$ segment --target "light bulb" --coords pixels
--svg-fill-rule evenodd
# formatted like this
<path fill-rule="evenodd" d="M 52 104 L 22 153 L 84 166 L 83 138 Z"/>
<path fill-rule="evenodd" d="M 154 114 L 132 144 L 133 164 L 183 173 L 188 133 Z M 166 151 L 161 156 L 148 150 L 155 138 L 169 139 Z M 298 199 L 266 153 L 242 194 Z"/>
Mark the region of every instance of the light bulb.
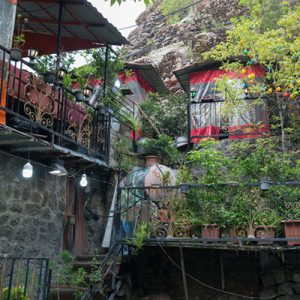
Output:
<path fill-rule="evenodd" d="M 82 176 L 80 182 L 80 186 L 85 187 L 86 187 L 88 183 L 87 179 L 87 175 L 86 174 L 82 174 Z"/>
<path fill-rule="evenodd" d="M 33 174 L 33 166 L 29 163 L 31 162 L 27 162 L 24 166 L 22 172 L 22 176 L 25 178 L 31 178 Z"/>

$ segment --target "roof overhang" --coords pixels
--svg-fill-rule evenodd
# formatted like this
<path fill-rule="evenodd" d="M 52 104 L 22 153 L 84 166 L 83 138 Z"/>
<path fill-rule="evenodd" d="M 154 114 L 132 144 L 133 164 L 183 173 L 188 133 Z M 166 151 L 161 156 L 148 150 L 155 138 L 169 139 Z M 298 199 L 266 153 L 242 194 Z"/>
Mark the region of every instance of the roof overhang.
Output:
<path fill-rule="evenodd" d="M 213 60 L 206 60 L 186 67 L 175 71 L 173 72 L 181 85 L 186 93 L 189 95 L 190 89 L 190 74 L 196 72 L 215 69 L 220 67 L 222 64 L 222 62 L 217 62 Z M 247 61 L 247 57 L 242 56 L 234 58 L 233 58 L 229 60 L 233 62 L 238 60 L 244 63 Z"/>
<path fill-rule="evenodd" d="M 129 63 L 125 63 L 124 69 L 128 69 L 133 70 L 138 70 L 140 74 L 143 78 L 145 80 L 159 93 L 164 93 L 168 92 L 168 90 L 163 81 L 155 69 L 151 64 L 143 64 Z"/>
<path fill-rule="evenodd" d="M 63 8 L 62 14 L 61 39 L 61 51 L 72 51 L 100 47 L 104 45 L 118 45 L 127 44 L 128 42 L 114 26 L 105 18 L 98 11 L 95 7 L 85 0 L 19 0 L 17 8 L 17 13 L 28 19 L 24 26 L 25 41 L 24 50 L 31 48 L 38 49 L 40 54 L 50 54 L 56 52 L 57 39 L 59 23 L 60 3 Z"/>

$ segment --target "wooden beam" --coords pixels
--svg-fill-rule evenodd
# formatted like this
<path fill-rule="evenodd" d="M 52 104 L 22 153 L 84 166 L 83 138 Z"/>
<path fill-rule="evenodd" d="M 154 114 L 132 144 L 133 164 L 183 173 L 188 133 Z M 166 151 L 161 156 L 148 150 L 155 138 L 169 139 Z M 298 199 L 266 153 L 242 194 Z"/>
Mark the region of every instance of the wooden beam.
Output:
<path fill-rule="evenodd" d="M 53 148 L 51 147 L 23 147 L 21 148 L 17 148 L 11 149 L 11 152 L 29 152 L 27 151 L 34 152 L 44 152 L 53 150 Z"/>
<path fill-rule="evenodd" d="M 34 139 L 13 139 L 15 140 L 10 139 L 8 140 L 0 140 L 0 146 L 3 145 L 16 145 L 29 143 L 34 141 Z"/>
<path fill-rule="evenodd" d="M 225 282 L 224 273 L 224 269 L 223 258 L 222 253 L 223 252 L 219 251 L 220 261 L 220 266 L 221 278 L 221 282 L 222 290 L 225 290 Z"/>
<path fill-rule="evenodd" d="M 29 21 L 29 23 L 35 23 L 52 24 L 57 24 L 58 20 L 54 19 L 38 18 L 30 18 Z M 77 21 L 64 21 L 63 20 L 62 25 L 67 26 L 82 26 L 82 23 Z M 105 24 L 101 23 L 86 23 L 85 25 L 88 27 L 105 27 Z"/>
<path fill-rule="evenodd" d="M 183 252 L 182 247 L 179 247 L 180 257 L 181 265 L 181 269 L 182 273 L 183 283 L 185 295 L 185 300 L 189 300 L 188 293 L 188 289 L 187 285 L 186 276 L 184 260 Z"/>

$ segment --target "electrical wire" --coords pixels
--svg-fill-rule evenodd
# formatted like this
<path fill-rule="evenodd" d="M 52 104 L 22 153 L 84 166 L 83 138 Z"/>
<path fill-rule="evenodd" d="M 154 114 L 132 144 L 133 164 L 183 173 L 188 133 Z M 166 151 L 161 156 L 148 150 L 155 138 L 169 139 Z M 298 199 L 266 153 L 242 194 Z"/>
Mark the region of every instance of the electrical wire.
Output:
<path fill-rule="evenodd" d="M 193 3 L 182 7 L 167 14 L 158 16 L 155 18 L 153 18 L 151 22 L 164 18 L 177 13 L 185 10 L 191 7 L 204 1 L 205 0 L 200 0 Z M 140 25 L 134 24 L 136 25 L 132 25 L 125 27 L 117 29 L 119 30 L 124 30 L 132 28 L 139 26 Z M 147 22 L 146 22 L 142 24 L 147 24 Z M 149 21 L 148 23 L 150 23 Z"/>
<path fill-rule="evenodd" d="M 276 297 L 284 295 L 285 294 L 279 294 L 271 296 L 263 297 L 248 296 L 235 293 L 219 289 L 209 285 L 201 281 L 190 274 L 185 272 L 185 275 L 191 279 L 195 281 L 201 285 L 209 289 L 222 293 L 229 295 L 235 296 L 246 299 L 250 299 L 254 300 L 256 299 L 260 300 L 265 299 L 265 300 L 270 299 L 275 299 Z M 171 258 L 161 244 L 156 235 L 156 239 L 158 244 L 166 256 L 174 265 L 174 266 L 182 272 L 183 272 L 182 268 Z"/>

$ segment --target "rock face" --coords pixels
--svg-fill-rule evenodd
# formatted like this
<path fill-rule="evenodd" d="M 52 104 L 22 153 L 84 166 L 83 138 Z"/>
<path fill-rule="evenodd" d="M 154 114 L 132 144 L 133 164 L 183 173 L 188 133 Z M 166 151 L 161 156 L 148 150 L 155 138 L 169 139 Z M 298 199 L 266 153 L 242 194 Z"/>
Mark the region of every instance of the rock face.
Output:
<path fill-rule="evenodd" d="M 128 38 L 131 44 L 125 48 L 125 61 L 144 63 L 152 63 L 158 70 L 165 83 L 171 90 L 175 91 L 180 87 L 172 72 L 195 62 L 201 61 L 201 54 L 208 50 L 217 43 L 224 39 L 226 30 L 230 28 L 230 18 L 240 15 L 244 13 L 244 9 L 238 6 L 238 0 L 203 0 L 197 4 L 193 5 L 179 13 L 179 21 L 173 24 L 167 18 L 162 15 L 161 8 L 162 1 L 157 1 L 155 5 L 149 7 L 146 11 L 141 14 L 137 20 L 138 27 L 132 31 Z"/>

